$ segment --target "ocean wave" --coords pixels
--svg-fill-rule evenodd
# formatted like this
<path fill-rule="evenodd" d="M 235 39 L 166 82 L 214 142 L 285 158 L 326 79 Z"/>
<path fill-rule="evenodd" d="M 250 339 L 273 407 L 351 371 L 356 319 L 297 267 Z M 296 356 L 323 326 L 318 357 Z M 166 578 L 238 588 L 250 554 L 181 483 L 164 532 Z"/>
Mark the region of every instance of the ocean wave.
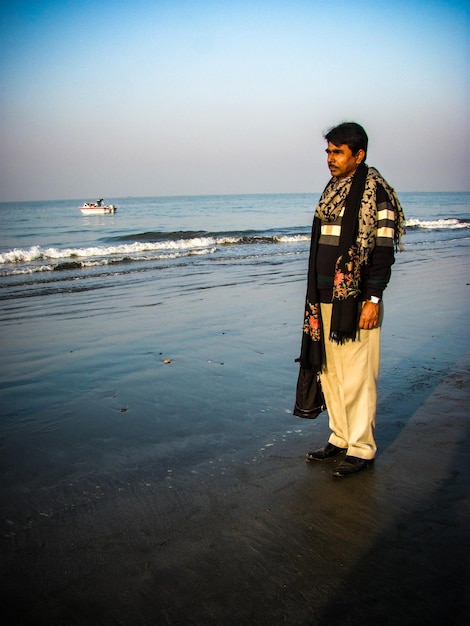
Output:
<path fill-rule="evenodd" d="M 95 263 L 101 264 L 107 262 L 114 257 L 132 257 L 137 254 L 142 258 L 156 259 L 148 255 L 153 253 L 166 254 L 172 253 L 183 254 L 205 254 L 219 247 L 238 245 L 257 244 L 296 243 L 309 240 L 309 235 L 296 234 L 292 235 L 244 233 L 234 234 L 206 234 L 190 232 L 192 236 L 180 236 L 184 233 L 178 233 L 178 238 L 166 236 L 162 238 L 162 233 L 145 233 L 132 235 L 132 243 L 117 243 L 113 245 L 108 245 L 59 249 L 54 247 L 44 248 L 40 246 L 34 246 L 24 249 L 14 249 L 0 254 L 0 265 L 10 264 L 15 265 L 45 261 L 65 261 L 69 259 L 87 259 L 87 265 Z M 130 241 L 129 235 L 124 238 Z"/>
<path fill-rule="evenodd" d="M 258 231 L 254 230 L 223 232 L 187 231 L 162 232 L 156 231 L 127 234 L 116 237 L 97 245 L 71 248 L 45 247 L 37 245 L 26 248 L 17 248 L 0 253 L 0 266 L 8 268 L 7 274 L 22 274 L 67 269 L 73 269 L 133 261 L 159 260 L 176 258 L 180 256 L 213 254 L 217 251 L 231 246 L 270 245 L 282 244 L 287 246 L 306 243 L 310 240 L 310 228 L 292 228 L 281 230 Z M 446 218 L 434 220 L 425 220 L 410 217 L 405 224 L 410 232 L 421 230 L 429 232 L 470 228 L 470 221 L 456 218 Z"/>
<path fill-rule="evenodd" d="M 156 231 L 122 235 L 115 238 L 117 242 L 134 242 L 150 243 L 160 245 L 169 245 L 186 246 L 190 245 L 194 242 L 209 240 L 214 241 L 216 245 L 232 245 L 265 243 L 269 244 L 278 243 L 297 243 L 301 241 L 306 241 L 310 239 L 310 232 L 303 233 L 297 232 L 302 229 L 297 228 L 293 234 L 280 233 L 276 230 L 269 230 L 261 232 L 253 230 L 225 232 L 187 231 L 164 232 Z"/>
<path fill-rule="evenodd" d="M 136 262 L 163 261 L 168 261 L 193 256 L 210 255 L 216 253 L 216 247 L 183 251 L 178 253 L 148 254 L 144 256 L 119 256 L 111 258 L 107 257 L 93 260 L 71 261 L 63 260 L 58 263 L 23 265 L 0 269 L 0 276 L 17 276 L 35 274 L 46 272 L 63 271 L 67 271 L 124 264 Z"/>
<path fill-rule="evenodd" d="M 433 220 L 423 220 L 412 218 L 406 221 L 406 228 L 409 229 L 443 230 L 445 229 L 450 230 L 457 229 L 470 228 L 470 222 L 456 218 L 452 218 Z"/>
<path fill-rule="evenodd" d="M 274 240 L 279 243 L 296 243 L 310 241 L 310 233 L 307 235 L 303 234 L 293 235 L 288 235 L 274 236 Z"/>
<path fill-rule="evenodd" d="M 11 264 L 24 263 L 49 260 L 56 260 L 80 258 L 112 257 L 118 255 L 129 255 L 150 252 L 170 250 L 182 251 L 207 249 L 213 247 L 216 243 L 214 239 L 210 238 L 197 238 L 189 240 L 169 241 L 156 243 L 148 242 L 135 242 L 131 244 L 124 244 L 112 246 L 97 246 L 81 248 L 68 248 L 64 249 L 52 248 L 43 248 L 40 246 L 34 246 L 28 249 L 16 249 L 0 254 L 0 264 Z"/>

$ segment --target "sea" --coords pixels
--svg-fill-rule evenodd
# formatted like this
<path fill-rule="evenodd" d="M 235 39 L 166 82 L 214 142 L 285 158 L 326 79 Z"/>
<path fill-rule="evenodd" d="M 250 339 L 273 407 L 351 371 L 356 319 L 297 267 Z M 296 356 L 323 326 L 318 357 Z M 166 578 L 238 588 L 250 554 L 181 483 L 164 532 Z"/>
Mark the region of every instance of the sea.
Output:
<path fill-rule="evenodd" d="M 281 264 L 298 255 L 305 255 L 308 251 L 312 214 L 320 194 L 307 193 L 303 194 L 107 198 L 106 203 L 116 205 L 117 211 L 113 214 L 85 216 L 79 210 L 82 200 L 37 201 L 0 204 L 0 299 L 3 303 L 3 315 L 8 315 L 16 300 L 65 292 L 97 290 L 110 286 L 117 280 L 131 282 L 143 276 L 152 279 L 155 272 L 171 276 L 180 272 L 203 267 L 205 272 L 222 265 L 275 262 Z M 470 193 L 444 193 L 401 193 L 400 197 L 407 221 L 407 231 L 403 241 L 409 249 L 464 245 L 470 237 Z"/>
<path fill-rule="evenodd" d="M 163 507 L 163 491 L 174 489 L 180 500 L 167 502 L 169 510 L 186 502 L 205 480 L 243 480 L 248 468 L 270 459 L 285 458 L 287 448 L 300 459 L 313 440 L 320 445 L 327 433 L 327 419 L 297 420 L 292 414 L 312 217 L 319 193 L 287 194 L 106 198 L 118 208 L 115 214 L 86 216 L 78 209 L 85 199 L 2 203 L 0 214 L 0 532 L 8 539 L 51 518 L 64 519 L 123 494 L 149 493 Z M 386 443 L 388 422 L 393 440 L 399 419 L 394 414 L 400 394 L 400 414 L 411 415 L 454 362 L 454 354 L 463 337 L 457 332 L 440 337 L 441 346 L 429 345 L 430 337 L 401 331 L 400 321 L 391 316 L 383 360 L 384 380 L 380 393 L 381 447 Z M 401 193 L 407 224 L 403 262 L 414 272 L 413 258 L 436 257 L 453 249 L 462 257 L 470 243 L 470 193 Z M 442 321 L 438 310 L 425 310 L 416 314 L 436 317 L 436 329 Z M 405 394 L 402 371 L 411 372 Z M 399 286 L 399 271 L 392 281 Z"/>

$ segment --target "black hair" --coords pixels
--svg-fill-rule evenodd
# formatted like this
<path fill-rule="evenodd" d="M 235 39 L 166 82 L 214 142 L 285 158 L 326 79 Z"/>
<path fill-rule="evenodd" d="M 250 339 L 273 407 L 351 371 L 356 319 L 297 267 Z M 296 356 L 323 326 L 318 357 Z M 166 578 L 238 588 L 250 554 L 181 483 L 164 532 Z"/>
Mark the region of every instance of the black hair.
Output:
<path fill-rule="evenodd" d="M 359 150 L 362 148 L 367 156 L 368 137 L 363 127 L 354 122 L 346 122 L 330 129 L 324 137 L 327 141 L 332 143 L 336 146 L 345 144 L 350 148 L 353 155 L 356 155 Z"/>

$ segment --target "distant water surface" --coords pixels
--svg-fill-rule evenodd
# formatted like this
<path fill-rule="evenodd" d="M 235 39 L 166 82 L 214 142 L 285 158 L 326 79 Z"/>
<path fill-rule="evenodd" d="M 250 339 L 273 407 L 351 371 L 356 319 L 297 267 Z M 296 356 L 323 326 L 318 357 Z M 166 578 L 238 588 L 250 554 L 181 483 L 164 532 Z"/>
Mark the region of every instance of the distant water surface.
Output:
<path fill-rule="evenodd" d="M 27 297 L 52 292 L 107 286 L 114 275 L 128 276 L 156 269 L 171 273 L 182 267 L 204 265 L 206 270 L 215 264 L 236 264 L 244 261 L 281 263 L 308 251 L 312 214 L 320 194 L 282 194 L 278 195 L 261 195 L 129 198 L 110 198 L 105 201 L 117 205 L 117 214 L 84 217 L 78 209 L 82 201 L 63 201 L 8 203 L 0 204 L 0 299 Z M 409 246 L 457 245 L 470 236 L 470 193 L 404 193 L 400 195 L 407 220 L 405 244 Z"/>

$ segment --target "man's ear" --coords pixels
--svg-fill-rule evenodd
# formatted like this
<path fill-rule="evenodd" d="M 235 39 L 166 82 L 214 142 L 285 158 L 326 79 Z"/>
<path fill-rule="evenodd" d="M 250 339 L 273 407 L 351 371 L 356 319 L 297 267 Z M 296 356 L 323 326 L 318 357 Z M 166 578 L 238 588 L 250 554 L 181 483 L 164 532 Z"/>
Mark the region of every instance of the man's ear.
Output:
<path fill-rule="evenodd" d="M 355 156 L 357 164 L 359 165 L 360 164 L 364 161 L 365 157 L 365 152 L 363 148 L 359 149 Z"/>

